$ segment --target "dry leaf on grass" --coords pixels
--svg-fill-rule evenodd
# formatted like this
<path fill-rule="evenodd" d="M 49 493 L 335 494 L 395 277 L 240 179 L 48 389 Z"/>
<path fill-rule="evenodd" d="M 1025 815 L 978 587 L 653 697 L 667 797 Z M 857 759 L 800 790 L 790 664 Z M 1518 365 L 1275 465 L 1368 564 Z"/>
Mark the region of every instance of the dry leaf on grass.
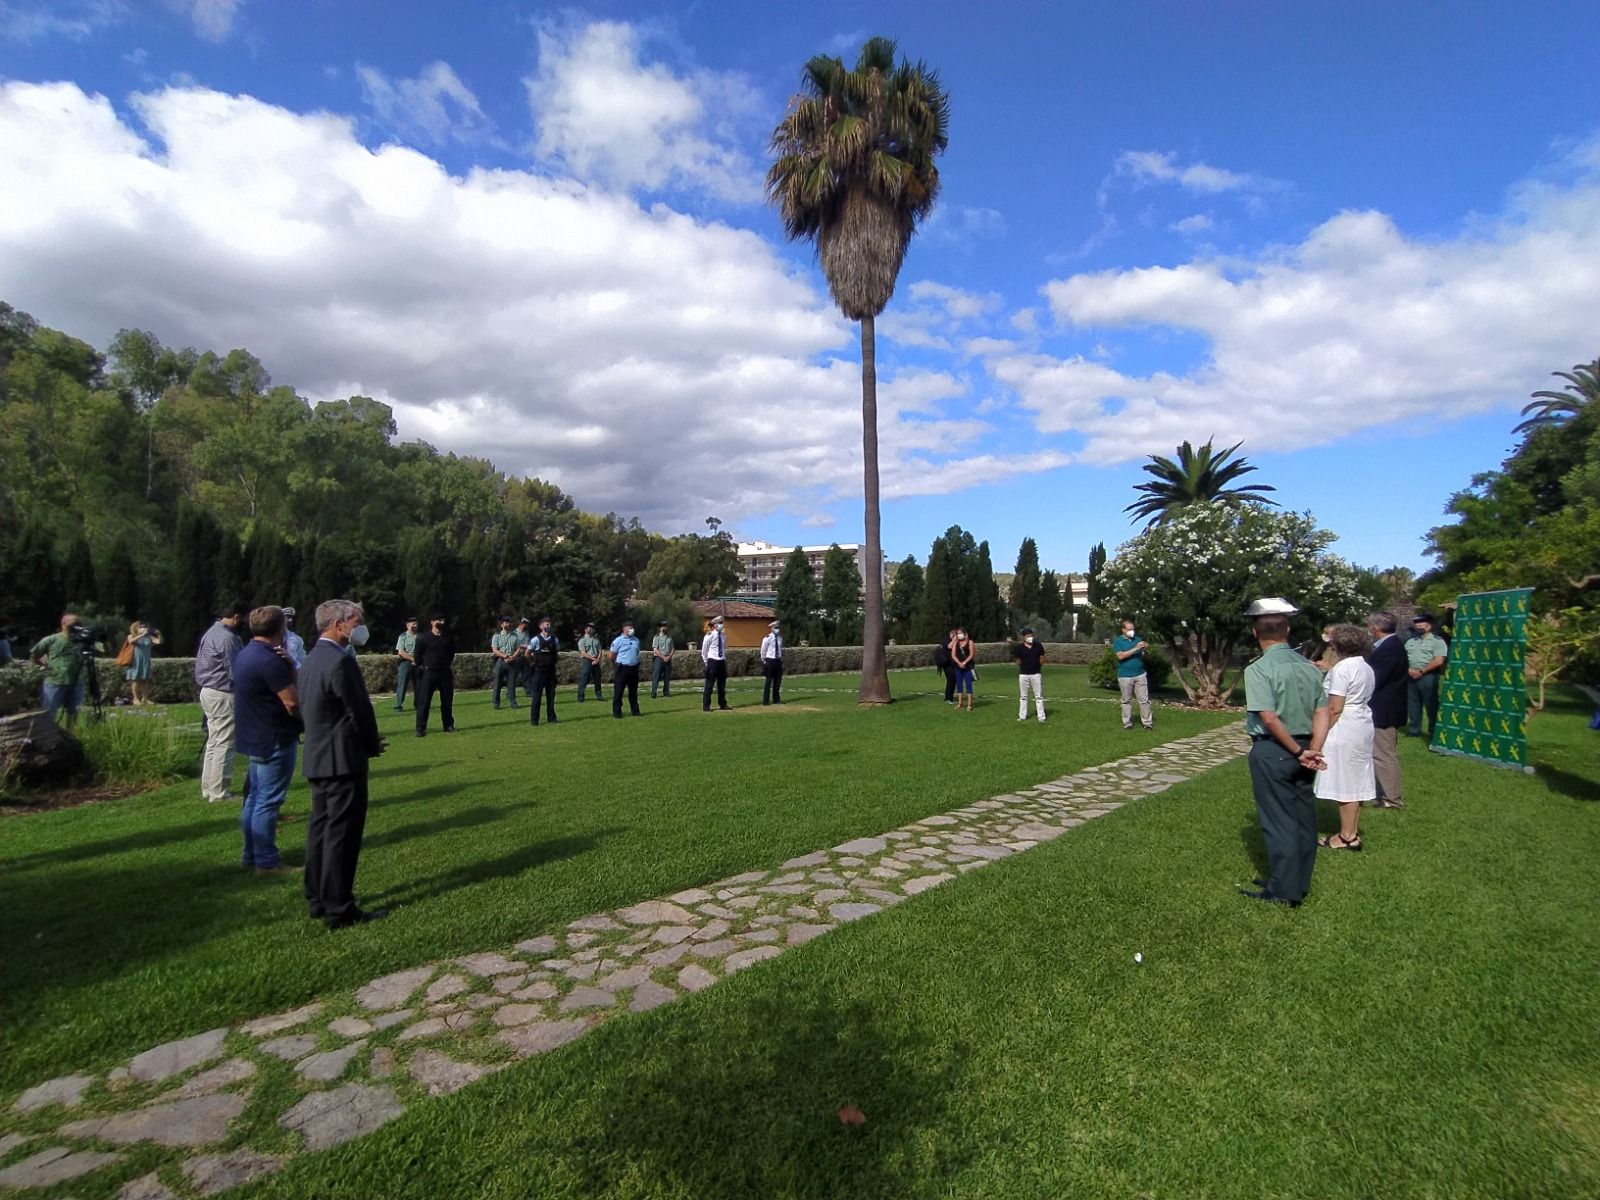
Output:
<path fill-rule="evenodd" d="M 839 1107 L 836 1114 L 841 1123 L 852 1126 L 863 1126 L 866 1122 L 866 1117 L 859 1109 L 852 1105 L 844 1105 Z"/>

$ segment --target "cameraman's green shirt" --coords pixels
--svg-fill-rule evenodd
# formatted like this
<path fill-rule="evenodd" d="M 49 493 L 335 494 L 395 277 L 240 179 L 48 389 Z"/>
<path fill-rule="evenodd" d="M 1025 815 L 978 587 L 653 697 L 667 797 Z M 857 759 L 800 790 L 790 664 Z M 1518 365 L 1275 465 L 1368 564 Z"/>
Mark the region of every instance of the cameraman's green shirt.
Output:
<path fill-rule="evenodd" d="M 57 633 L 41 639 L 30 652 L 30 658 L 47 657 L 45 683 L 57 686 L 72 686 L 78 682 L 82 668 L 82 655 L 65 634 Z"/>

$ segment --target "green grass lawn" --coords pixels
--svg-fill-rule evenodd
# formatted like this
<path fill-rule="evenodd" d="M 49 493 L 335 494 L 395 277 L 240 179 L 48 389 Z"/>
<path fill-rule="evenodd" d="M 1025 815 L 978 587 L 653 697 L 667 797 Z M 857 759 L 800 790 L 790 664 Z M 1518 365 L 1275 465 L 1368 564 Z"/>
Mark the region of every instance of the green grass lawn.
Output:
<path fill-rule="evenodd" d="M 296 1163 L 242 1197 L 1166 1197 L 1592 1197 L 1600 1193 L 1600 903 L 1600 743 L 1575 695 L 1562 694 L 1532 726 L 1536 778 L 1403 746 L 1409 809 L 1363 815 L 1365 853 L 1323 856 L 1308 905 L 1292 913 L 1238 898 L 1260 852 L 1243 761 L 1136 803 L 1029 853 L 981 870 L 650 1014 L 611 1021 L 577 1043 L 413 1110 L 372 1136 Z M 11 1091 L 72 1067 L 105 1067 L 157 1041 L 271 1009 L 423 959 L 503 944 L 576 915 L 717 877 L 1121 755 L 1147 735 L 1122 733 L 1110 704 L 1062 704 L 1045 727 L 1014 722 L 1014 673 L 985 669 L 992 706 L 966 717 L 927 697 L 857 714 L 845 680 L 794 680 L 791 709 L 704 717 L 688 696 L 633 726 L 569 702 L 557 729 L 528 730 L 467 697 L 455 739 L 399 740 L 382 765 L 361 887 L 407 901 L 391 921 L 333 938 L 301 918 L 292 886 L 238 877 L 233 833 L 184 786 L 123 803 L 5 822 L 6 1077 Z M 1166 710 L 1157 737 L 1194 733 L 1216 719 Z M 1052 695 L 1091 695 L 1068 671 L 1055 672 Z M 866 1113 L 860 1129 L 837 1121 L 842 1103 Z M 934 677 L 896 676 L 902 696 Z"/>
<path fill-rule="evenodd" d="M 783 708 L 760 708 L 759 681 L 735 681 L 729 692 L 737 712 L 703 714 L 698 689 L 678 688 L 670 700 L 642 701 L 645 719 L 613 721 L 609 701 L 577 704 L 573 688 L 561 689 L 559 725 L 529 728 L 526 710 L 493 712 L 486 692 L 458 697 L 456 734 L 415 739 L 413 717 L 377 704 L 390 749 L 374 766 L 372 802 L 357 889 L 361 902 L 393 909 L 390 921 L 334 938 L 306 917 L 296 878 L 260 880 L 239 868 L 238 806 L 206 805 L 193 780 L 123 801 L 0 821 L 0 954 L 5 964 L 0 1083 L 10 1092 L 70 1070 L 109 1067 L 158 1042 L 271 1011 L 429 959 L 507 945 L 580 916 L 747 870 L 1122 755 L 1153 735 L 1122 731 L 1108 693 L 1087 686 L 1085 668 L 1059 668 L 1048 677 L 1052 696 L 1064 701 L 1045 726 L 1015 722 L 1015 669 L 985 667 L 978 711 L 959 714 L 941 703 L 932 671 L 895 673 L 896 704 L 882 711 L 857 711 L 853 676 L 792 677 Z M 1175 710 L 1163 714 L 1158 738 L 1183 736 L 1216 725 L 1220 718 Z M 301 862 L 305 824 L 290 823 L 279 834 L 288 862 Z M 304 818 L 310 797 L 298 780 L 285 807 Z M 175 711 L 179 721 L 198 721 L 194 707 Z"/>

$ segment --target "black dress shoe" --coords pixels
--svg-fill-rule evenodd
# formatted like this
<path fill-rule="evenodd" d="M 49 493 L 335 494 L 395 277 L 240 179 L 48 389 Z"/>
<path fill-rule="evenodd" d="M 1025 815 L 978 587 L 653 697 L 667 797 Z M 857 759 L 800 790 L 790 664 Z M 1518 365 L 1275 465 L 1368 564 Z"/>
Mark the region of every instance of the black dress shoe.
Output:
<path fill-rule="evenodd" d="M 718 707 L 720 711 L 731 711 L 732 706 L 726 705 L 719 705 Z"/>
<path fill-rule="evenodd" d="M 382 909 L 359 911 L 352 916 L 335 921 L 328 921 L 328 930 L 334 931 L 383 919 L 389 915 L 388 910 Z"/>
<path fill-rule="evenodd" d="M 1260 891 L 1252 891 L 1241 889 L 1240 894 L 1249 899 L 1286 906 L 1292 908 L 1299 908 L 1301 901 L 1292 901 L 1276 895 L 1264 887 Z"/>

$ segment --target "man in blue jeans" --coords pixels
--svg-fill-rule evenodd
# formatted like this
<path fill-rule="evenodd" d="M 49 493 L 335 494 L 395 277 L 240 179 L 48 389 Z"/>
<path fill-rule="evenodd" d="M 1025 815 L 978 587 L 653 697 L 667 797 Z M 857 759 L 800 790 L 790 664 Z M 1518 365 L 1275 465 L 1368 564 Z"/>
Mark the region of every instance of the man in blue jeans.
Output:
<path fill-rule="evenodd" d="M 241 821 L 243 840 L 242 864 L 260 876 L 288 874 L 299 870 L 281 863 L 276 842 L 278 816 L 294 773 L 301 724 L 296 686 L 296 668 L 283 644 L 287 626 L 282 609 L 271 606 L 253 609 L 248 620 L 251 641 L 239 652 L 233 667 L 234 730 L 236 750 L 249 758 Z"/>

